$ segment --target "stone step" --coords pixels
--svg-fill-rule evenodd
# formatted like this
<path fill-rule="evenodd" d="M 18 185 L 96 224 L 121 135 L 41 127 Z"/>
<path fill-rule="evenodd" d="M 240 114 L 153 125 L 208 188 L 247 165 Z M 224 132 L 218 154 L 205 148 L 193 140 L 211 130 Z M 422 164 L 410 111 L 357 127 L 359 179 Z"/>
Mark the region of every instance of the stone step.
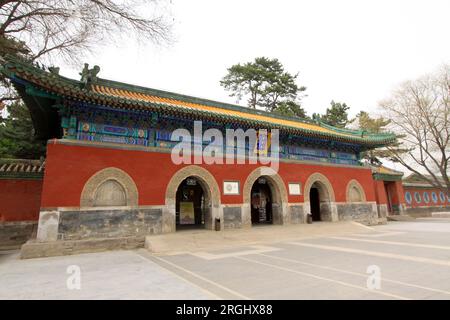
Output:
<path fill-rule="evenodd" d="M 392 216 L 387 216 L 387 220 L 390 221 L 415 221 L 415 218 L 409 215 L 390 215 Z"/>
<path fill-rule="evenodd" d="M 433 212 L 432 215 L 433 218 L 450 218 L 450 212 Z"/>

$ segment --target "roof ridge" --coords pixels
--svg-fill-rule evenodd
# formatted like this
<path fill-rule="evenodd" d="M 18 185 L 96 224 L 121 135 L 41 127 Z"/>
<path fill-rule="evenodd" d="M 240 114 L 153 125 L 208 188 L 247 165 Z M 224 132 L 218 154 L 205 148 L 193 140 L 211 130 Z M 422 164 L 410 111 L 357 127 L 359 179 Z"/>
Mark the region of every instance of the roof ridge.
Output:
<path fill-rule="evenodd" d="M 31 175 L 34 174 L 42 174 L 45 167 L 45 160 L 27 159 L 18 159 L 0 158 L 0 174 L 1 176 L 18 173 Z"/>
<path fill-rule="evenodd" d="M 159 98 L 171 99 L 185 103 L 197 104 L 201 108 L 216 108 L 223 111 L 228 110 L 239 112 L 258 117 L 265 117 L 268 119 L 253 120 L 272 125 L 289 127 L 295 129 L 300 129 L 288 124 L 281 124 L 271 120 L 278 119 L 287 122 L 296 123 L 299 127 L 302 123 L 311 127 L 309 129 L 305 128 L 301 130 L 320 131 L 327 130 L 331 136 L 345 136 L 358 139 L 370 138 L 381 143 L 381 140 L 391 140 L 396 137 L 391 133 L 384 133 L 380 134 L 372 133 L 365 133 L 360 130 L 346 129 L 342 129 L 327 125 L 318 121 L 293 117 L 284 116 L 261 110 L 256 110 L 246 107 L 176 93 L 111 80 L 100 78 L 96 78 L 89 89 L 83 87 L 85 84 L 81 81 L 68 78 L 60 75 L 47 69 L 42 65 L 26 61 L 16 57 L 6 56 L 6 59 L 2 58 L 2 66 L 0 71 L 6 74 L 10 77 L 15 77 L 17 68 L 19 73 L 24 73 L 26 79 L 27 72 L 33 74 L 39 77 L 43 77 L 47 78 L 50 85 L 55 85 L 54 81 L 60 81 L 62 86 L 70 91 L 70 86 L 81 93 L 92 92 L 94 97 L 100 94 L 92 88 L 96 86 L 101 86 L 115 90 L 125 90 L 131 93 L 144 94 Z M 109 95 L 108 100 L 114 98 L 135 104 L 130 97 L 112 97 Z M 8 70 L 9 64 L 12 65 L 12 70 Z M 169 102 L 160 102 L 168 106 Z M 142 103 L 147 104 L 144 99 Z M 196 110 L 206 112 L 205 110 Z"/>
<path fill-rule="evenodd" d="M 168 98 L 192 103 L 208 105 L 215 107 L 223 108 L 250 113 L 268 116 L 285 120 L 293 120 L 309 124 L 320 126 L 319 123 L 313 120 L 301 118 L 296 116 L 290 117 L 272 113 L 261 109 L 252 109 L 252 108 L 230 103 L 218 101 L 212 99 L 193 96 L 160 89 L 141 86 L 98 77 L 97 80 L 96 85 L 102 85 L 119 89 L 124 89 L 124 86 L 130 88 L 127 90 L 147 94 L 153 94 L 159 97 Z"/>
<path fill-rule="evenodd" d="M 373 136 L 389 136 L 392 134 L 388 132 L 384 132 L 376 133 L 370 131 L 358 129 L 356 129 L 342 128 L 329 125 L 324 122 L 320 121 L 321 126 L 338 132 L 347 133 L 357 133 L 362 136 L 366 135 Z"/>

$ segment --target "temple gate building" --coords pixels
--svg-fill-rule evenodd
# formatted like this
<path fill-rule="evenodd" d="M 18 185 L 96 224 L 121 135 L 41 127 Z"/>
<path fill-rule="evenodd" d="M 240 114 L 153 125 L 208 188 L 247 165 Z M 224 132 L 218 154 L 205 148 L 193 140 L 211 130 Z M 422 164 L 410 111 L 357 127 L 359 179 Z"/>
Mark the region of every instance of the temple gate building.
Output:
<path fill-rule="evenodd" d="M 60 76 L 57 68 L 46 68 L 9 56 L 2 64 L 1 72 L 8 77 L 30 110 L 38 138 L 48 140 L 40 207 L 37 242 L 52 242 L 61 240 L 114 239 L 173 232 L 194 227 L 216 230 L 251 227 L 263 224 L 291 224 L 306 223 L 308 213 L 314 221 L 330 221 L 352 220 L 368 224 L 377 224 L 386 220 L 386 215 L 404 212 L 405 203 L 401 181 L 395 174 L 376 172 L 360 163 L 360 153 L 387 144 L 396 138 L 391 134 L 379 134 L 335 128 L 319 122 L 279 116 L 262 111 L 98 78 L 98 66 L 90 69 L 86 64 L 79 81 Z M 209 164 L 203 163 L 175 164 L 171 157 L 172 148 L 179 142 L 171 140 L 173 130 L 184 128 L 193 134 L 195 121 L 201 121 L 203 131 L 214 128 L 224 132 L 228 129 L 256 129 L 279 130 L 279 168 L 275 170 L 260 163 Z M 228 147 L 223 150 L 225 157 L 235 157 L 238 146 Z M 252 146 L 247 142 L 244 147 L 247 153 L 251 151 Z M 207 147 L 208 142 L 203 141 L 203 148 Z"/>

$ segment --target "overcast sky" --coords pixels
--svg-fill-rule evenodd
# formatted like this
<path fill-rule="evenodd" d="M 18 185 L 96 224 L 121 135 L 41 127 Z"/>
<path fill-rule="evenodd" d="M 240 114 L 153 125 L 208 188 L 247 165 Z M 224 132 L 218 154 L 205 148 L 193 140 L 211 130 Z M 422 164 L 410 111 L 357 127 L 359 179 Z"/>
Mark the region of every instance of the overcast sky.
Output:
<path fill-rule="evenodd" d="M 174 27 L 174 42 L 171 46 L 138 45 L 131 41 L 99 49 L 93 56 L 86 59 L 91 65 L 98 64 L 101 68 L 100 77 L 196 96 L 227 102 L 236 103 L 218 83 L 226 73 L 226 68 L 237 63 L 250 61 L 259 56 L 278 58 L 290 73 L 300 72 L 298 84 L 306 86 L 308 97 L 304 98 L 303 105 L 310 116 L 314 112 L 324 112 L 332 99 L 349 104 L 352 115 L 361 110 L 375 111 L 379 100 L 383 99 L 396 84 L 434 70 L 443 63 L 450 63 L 450 0 L 394 1 L 343 1 L 307 1 L 193 0 L 173 0 L 166 5 L 172 16 Z M 82 66 L 77 69 L 66 67 L 61 73 L 77 78 Z"/>

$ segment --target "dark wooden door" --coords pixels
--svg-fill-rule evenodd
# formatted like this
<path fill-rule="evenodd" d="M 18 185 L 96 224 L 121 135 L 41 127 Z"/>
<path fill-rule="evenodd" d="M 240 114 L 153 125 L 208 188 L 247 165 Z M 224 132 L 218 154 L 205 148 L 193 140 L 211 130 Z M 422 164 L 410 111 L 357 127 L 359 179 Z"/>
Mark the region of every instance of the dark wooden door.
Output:
<path fill-rule="evenodd" d="M 313 221 L 320 221 L 320 200 L 319 193 L 317 188 L 311 188 L 310 193 L 310 205 L 312 217 Z"/>

